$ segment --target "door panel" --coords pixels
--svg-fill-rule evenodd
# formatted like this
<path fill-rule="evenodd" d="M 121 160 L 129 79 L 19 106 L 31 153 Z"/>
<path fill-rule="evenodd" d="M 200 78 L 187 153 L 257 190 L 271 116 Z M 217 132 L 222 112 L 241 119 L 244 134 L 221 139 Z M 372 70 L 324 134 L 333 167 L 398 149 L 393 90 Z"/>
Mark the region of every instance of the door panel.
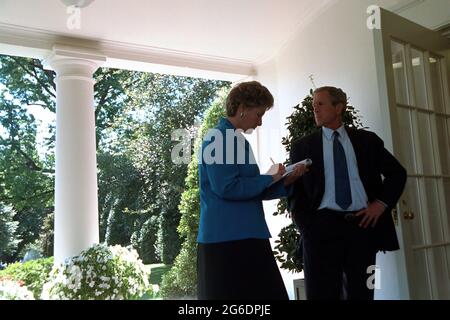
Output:
<path fill-rule="evenodd" d="M 412 255 L 411 262 L 415 265 L 414 269 L 409 270 L 408 274 L 410 283 L 414 280 L 414 285 L 421 288 L 421 290 L 416 291 L 411 294 L 411 299 L 419 300 L 423 300 L 428 299 L 431 295 L 431 286 L 427 264 L 426 250 L 414 250 Z"/>
<path fill-rule="evenodd" d="M 450 41 L 436 33 L 413 23 L 392 13 L 382 10 L 382 23 L 381 30 L 375 31 L 374 42 L 383 48 L 376 55 L 378 65 L 383 65 L 379 76 L 380 92 L 380 99 L 387 102 L 386 109 L 394 154 L 406 168 L 408 173 L 408 180 L 397 209 L 399 217 L 399 229 L 403 242 L 409 293 L 411 299 L 450 299 L 450 221 L 449 217 L 450 203 L 450 111 L 447 73 L 445 56 L 441 52 L 450 49 Z"/>
<path fill-rule="evenodd" d="M 430 115 L 427 113 L 421 111 L 417 111 L 418 123 L 419 142 L 420 146 L 421 154 L 416 156 L 421 157 L 422 167 L 419 173 L 422 173 L 426 175 L 431 175 L 435 174 L 435 169 L 433 155 L 433 146 L 431 132 L 431 128 Z"/>
<path fill-rule="evenodd" d="M 445 111 L 444 93 L 443 86 L 441 79 L 443 79 L 443 75 L 441 71 L 441 65 L 439 57 L 435 55 L 431 55 L 429 58 L 429 62 L 430 78 L 432 90 L 433 110 L 440 113 L 444 113 Z"/>
<path fill-rule="evenodd" d="M 439 174 L 450 176 L 450 141 L 447 127 L 446 123 L 446 119 L 444 116 L 438 115 L 436 118 L 437 140 L 440 147 L 440 156 L 441 170 Z"/>
<path fill-rule="evenodd" d="M 450 209 L 450 178 L 444 178 L 443 181 L 443 186 L 444 200 L 445 198 L 444 204 L 446 207 L 446 209 L 447 213 Z M 447 221 L 446 226 L 447 224 L 447 230 L 449 230 L 450 228 L 450 219 L 447 214 Z M 449 256 L 450 258 L 450 255 Z"/>
<path fill-rule="evenodd" d="M 407 83 L 405 55 L 405 50 L 404 45 L 398 42 L 394 41 L 392 43 L 392 56 L 393 68 L 395 84 L 395 97 L 398 104 L 408 105 L 410 103 L 409 100 L 407 87 Z"/>
<path fill-rule="evenodd" d="M 448 269 L 447 261 L 446 256 L 445 247 L 437 247 L 429 249 L 429 254 L 432 268 L 433 272 L 431 273 L 432 277 L 433 296 L 437 297 L 441 297 L 445 298 L 450 296 L 450 289 Z"/>
<path fill-rule="evenodd" d="M 415 246 L 419 246 L 425 243 L 425 237 L 422 219 L 423 218 L 422 211 L 420 208 L 419 197 L 419 184 L 418 178 L 409 178 L 406 184 L 404 194 L 402 201 L 402 207 L 408 207 L 410 211 L 403 211 L 400 215 L 404 216 L 412 212 L 418 216 L 410 222 L 407 226 L 409 230 L 408 230 L 407 234 L 409 235 L 408 241 L 411 245 Z"/>
<path fill-rule="evenodd" d="M 411 48 L 411 64 L 413 72 L 414 92 L 415 92 L 414 101 L 413 105 L 419 108 L 424 109 L 428 109 L 427 93 L 426 88 L 425 78 L 424 57 L 424 52 L 414 48 Z"/>
<path fill-rule="evenodd" d="M 413 127 L 412 122 L 412 111 L 405 108 L 398 108 L 399 128 L 401 132 L 405 132 L 404 139 L 404 143 L 400 144 L 400 149 L 403 160 L 404 158 L 403 164 L 407 171 L 408 172 L 417 172 L 417 168 L 415 159 L 414 150 L 413 136 L 412 127 Z"/>

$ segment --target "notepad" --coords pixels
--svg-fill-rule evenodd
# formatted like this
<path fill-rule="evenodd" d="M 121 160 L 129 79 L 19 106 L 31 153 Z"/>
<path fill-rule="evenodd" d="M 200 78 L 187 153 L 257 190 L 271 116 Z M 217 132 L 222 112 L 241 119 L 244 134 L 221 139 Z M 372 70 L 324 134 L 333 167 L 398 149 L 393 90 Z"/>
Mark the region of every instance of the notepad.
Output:
<path fill-rule="evenodd" d="M 303 164 L 307 166 L 309 166 L 312 164 L 312 160 L 308 158 L 290 165 L 286 166 L 286 171 L 283 175 L 283 177 L 285 177 L 292 173 L 298 165 L 302 165 Z"/>
<path fill-rule="evenodd" d="M 312 160 L 308 158 L 303 160 L 287 166 L 285 167 L 286 171 L 283 175 L 281 179 L 282 179 L 291 174 L 295 169 L 298 165 L 302 165 L 303 164 L 307 166 L 309 166 L 312 164 Z M 272 166 L 266 174 L 269 175 L 273 175 L 277 173 L 278 168 L 277 168 L 274 166 Z M 273 185 L 273 184 L 277 182 L 272 182 L 269 186 Z"/>

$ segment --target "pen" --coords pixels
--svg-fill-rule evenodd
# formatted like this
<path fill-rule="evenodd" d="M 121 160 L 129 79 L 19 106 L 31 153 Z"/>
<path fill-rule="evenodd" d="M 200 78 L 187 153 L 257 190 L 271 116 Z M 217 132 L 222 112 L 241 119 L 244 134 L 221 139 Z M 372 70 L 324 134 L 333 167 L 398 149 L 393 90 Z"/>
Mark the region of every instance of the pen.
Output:
<path fill-rule="evenodd" d="M 271 157 L 270 158 L 271 161 L 274 165 L 275 163 Z"/>

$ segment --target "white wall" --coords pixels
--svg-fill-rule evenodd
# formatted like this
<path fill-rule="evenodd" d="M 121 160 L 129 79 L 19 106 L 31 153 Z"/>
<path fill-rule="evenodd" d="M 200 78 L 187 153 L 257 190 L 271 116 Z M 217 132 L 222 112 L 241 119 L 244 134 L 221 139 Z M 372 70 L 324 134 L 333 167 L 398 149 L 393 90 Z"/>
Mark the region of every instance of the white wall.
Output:
<path fill-rule="evenodd" d="M 275 97 L 275 107 L 265 115 L 262 128 L 258 133 L 258 156 L 262 170 L 269 165 L 269 157 L 282 162 L 286 157 L 280 138 L 286 134 L 285 127 L 286 117 L 292 113 L 292 107 L 301 101 L 308 93 L 312 85 L 308 76 L 313 74 L 315 86 L 332 85 L 343 88 L 347 92 L 351 104 L 361 111 L 363 124 L 385 140 L 387 148 L 390 149 L 391 141 L 382 119 L 382 108 L 379 103 L 373 36 L 366 23 L 368 16 L 366 12 L 369 5 L 376 4 L 382 7 L 392 8 L 393 1 L 387 0 L 338 0 L 335 4 L 327 9 L 311 23 L 302 27 L 278 53 L 275 58 L 257 67 L 257 79 L 269 88 Z M 381 269 L 381 288 L 375 292 L 376 299 L 408 299 L 406 275 L 402 250 L 378 255 L 377 262 Z M 266 218 L 275 241 L 280 229 L 291 221 L 271 216 L 276 208 L 276 201 L 265 203 Z M 281 270 L 291 299 L 294 299 L 293 279 L 300 277 Z M 404 13 L 416 19 L 430 21 L 435 15 L 422 16 L 419 12 L 410 7 Z M 450 4 L 449 0 L 437 1 L 425 1 L 430 8 L 434 2 L 440 6 L 445 2 Z"/>
<path fill-rule="evenodd" d="M 286 110 L 280 107 L 278 88 L 284 86 L 277 83 L 278 77 L 274 76 L 277 72 L 275 60 L 273 60 L 259 67 L 257 80 L 261 81 L 271 92 L 274 96 L 275 100 L 275 106 L 264 115 L 262 126 L 258 128 L 258 142 L 257 147 L 253 149 L 257 152 L 258 163 L 263 173 L 271 166 L 270 157 L 277 163 L 282 163 L 289 157 L 281 145 L 281 138 L 287 134 L 284 129 L 284 125 L 286 121 Z M 278 200 L 264 201 L 266 220 L 272 237 L 271 242 L 273 248 L 275 245 L 274 241 L 278 239 L 278 235 L 282 227 L 289 225 L 291 221 L 285 217 L 279 216 L 273 216 Z M 291 300 L 295 297 L 293 285 L 293 279 L 303 278 L 303 274 L 293 274 L 281 269 L 280 270 Z"/>
<path fill-rule="evenodd" d="M 406 7 L 397 13 L 404 17 L 428 28 L 434 30 L 444 26 L 450 24 L 450 0 L 425 0 L 421 2 L 418 0 L 416 5 Z"/>

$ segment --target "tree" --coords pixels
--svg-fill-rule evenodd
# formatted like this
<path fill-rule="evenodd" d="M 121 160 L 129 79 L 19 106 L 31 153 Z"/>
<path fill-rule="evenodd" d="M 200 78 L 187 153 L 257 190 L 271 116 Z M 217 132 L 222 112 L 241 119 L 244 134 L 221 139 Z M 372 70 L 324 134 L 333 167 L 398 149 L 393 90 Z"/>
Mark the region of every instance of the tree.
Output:
<path fill-rule="evenodd" d="M 0 262 L 5 260 L 16 250 L 19 240 L 16 235 L 18 223 L 15 221 L 13 219 L 16 213 L 14 211 L 10 206 L 7 206 L 0 202 Z"/>
<path fill-rule="evenodd" d="M 43 256 L 48 257 L 53 256 L 54 246 L 54 213 L 52 212 L 46 216 L 43 220 L 43 222 L 40 233 L 39 238 L 37 242 L 37 246 L 40 250 Z"/>
<path fill-rule="evenodd" d="M 134 212 L 140 210 L 141 204 L 140 197 L 143 184 L 140 172 L 134 166 L 130 159 L 124 155 L 114 155 L 101 149 L 99 149 L 97 159 L 100 170 L 98 175 L 99 193 L 100 231 L 100 239 L 110 245 L 118 244 L 126 246 L 130 243 L 130 238 L 133 232 L 133 226 L 136 219 Z"/>
<path fill-rule="evenodd" d="M 48 213 L 53 211 L 53 169 L 46 167 L 46 163 L 39 158 L 37 150 L 36 135 L 36 126 L 34 117 L 28 113 L 25 107 L 17 105 L 14 100 L 6 98 L 4 92 L 0 97 L 0 124 L 4 131 L 0 133 L 0 201 L 12 207 L 16 211 L 15 219 L 18 223 L 17 236 L 20 240 L 14 253 L 10 255 L 11 261 L 15 261 L 27 243 L 34 242 L 39 236 L 41 221 Z"/>
<path fill-rule="evenodd" d="M 287 119 L 287 125 L 288 135 L 282 139 L 282 145 L 285 146 L 286 151 L 289 155 L 292 144 L 299 139 L 314 132 L 317 128 L 315 124 L 314 114 L 312 105 L 313 99 L 313 89 L 304 99 L 301 104 L 294 106 L 294 111 Z M 280 238 L 275 241 L 276 245 L 274 249 L 276 258 L 281 263 L 281 267 L 290 271 L 299 272 L 303 271 L 303 258 L 297 253 L 300 236 L 299 229 L 292 223 L 282 229 L 278 236 Z M 348 105 L 345 113 L 343 117 L 344 124 L 350 127 L 362 128 L 362 125 L 359 114 L 358 116 L 359 111 L 355 110 L 353 106 Z M 287 210 L 287 200 L 279 200 L 277 207 L 277 212 L 274 213 L 275 216 L 279 215 L 290 216 Z"/>
<path fill-rule="evenodd" d="M 136 222 L 142 227 L 135 227 L 131 240 L 132 245 L 137 251 L 144 264 L 150 264 L 160 262 L 160 260 L 156 252 L 156 244 L 158 231 L 160 223 L 159 222 L 159 217 L 156 215 L 150 215 L 149 219 L 148 217 L 143 223 Z"/>

